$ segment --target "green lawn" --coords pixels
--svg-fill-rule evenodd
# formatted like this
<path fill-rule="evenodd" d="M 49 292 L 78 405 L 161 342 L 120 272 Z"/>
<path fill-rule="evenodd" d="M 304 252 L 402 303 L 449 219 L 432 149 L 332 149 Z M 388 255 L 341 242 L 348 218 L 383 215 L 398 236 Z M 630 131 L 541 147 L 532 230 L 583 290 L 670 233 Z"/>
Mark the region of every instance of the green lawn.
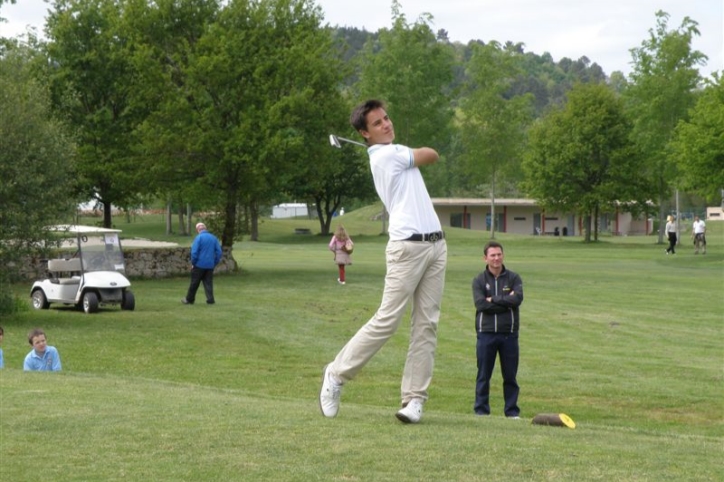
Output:
<path fill-rule="evenodd" d="M 217 305 L 181 305 L 189 279 L 133 280 L 137 311 L 125 313 L 111 307 L 91 316 L 71 309 L 27 310 L 3 320 L 5 367 L 0 373 L 0 481 L 17 482 L 39 479 L 73 481 L 717 481 L 724 477 L 724 223 L 709 223 L 709 254 L 696 256 L 687 237 L 675 256 L 666 256 L 654 237 L 607 238 L 587 246 L 578 238 L 497 235 L 505 247 L 506 265 L 520 273 L 524 282 L 519 380 L 523 421 L 506 420 L 502 415 L 502 387 L 497 367 L 491 397 L 493 416 L 481 419 L 472 415 L 475 357 L 471 280 L 483 267 L 481 256 L 487 234 L 453 229 L 448 231 L 449 260 L 435 374 L 421 425 L 402 426 L 393 416 L 399 405 L 399 385 L 408 337 L 406 324 L 344 390 L 339 416 L 331 421 L 320 416 L 317 403 L 322 368 L 377 308 L 383 287 L 385 236 L 380 236 L 381 222 L 369 220 L 373 207 L 349 213 L 342 218 L 356 244 L 346 286 L 339 286 L 327 236 L 292 234 L 297 226 L 319 231 L 317 222 L 306 220 L 265 220 L 259 242 L 239 242 L 233 250 L 242 272 L 215 278 Z M 62 356 L 63 373 L 22 373 L 22 359 L 29 349 L 27 331 L 41 325 Z M 150 216 L 128 225 L 120 218 L 114 222 L 126 235 L 165 240 L 161 216 Z M 534 414 L 563 411 L 577 422 L 576 430 L 531 425 Z M 17 294 L 26 298 L 29 286 L 17 285 Z M 188 246 L 192 238 L 172 239 Z"/>

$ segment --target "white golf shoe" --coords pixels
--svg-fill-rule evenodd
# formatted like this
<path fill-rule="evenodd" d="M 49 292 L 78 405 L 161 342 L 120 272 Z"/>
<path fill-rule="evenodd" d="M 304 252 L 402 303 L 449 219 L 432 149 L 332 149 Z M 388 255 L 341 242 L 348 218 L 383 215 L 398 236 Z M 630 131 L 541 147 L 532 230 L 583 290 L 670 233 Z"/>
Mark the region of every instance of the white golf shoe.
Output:
<path fill-rule="evenodd" d="M 323 371 L 323 378 L 322 385 L 319 397 L 319 404 L 322 414 L 326 417 L 332 418 L 337 415 L 339 408 L 342 385 L 336 381 L 328 370 L 329 365 L 326 365 Z"/>
<path fill-rule="evenodd" d="M 403 408 L 396 413 L 396 417 L 403 423 L 417 423 L 421 420 L 422 416 L 423 408 L 423 401 L 418 398 L 414 398 Z"/>

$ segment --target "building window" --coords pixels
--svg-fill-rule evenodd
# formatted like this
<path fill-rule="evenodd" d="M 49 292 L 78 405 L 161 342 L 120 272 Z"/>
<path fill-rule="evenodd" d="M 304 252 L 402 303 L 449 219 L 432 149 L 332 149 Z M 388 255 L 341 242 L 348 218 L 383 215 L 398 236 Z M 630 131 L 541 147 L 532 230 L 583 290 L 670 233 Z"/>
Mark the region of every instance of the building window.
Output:
<path fill-rule="evenodd" d="M 504 213 L 496 213 L 496 219 L 495 230 L 500 232 L 504 232 Z M 491 214 L 486 212 L 486 229 L 489 230 L 491 229 Z"/>
<path fill-rule="evenodd" d="M 471 229 L 471 214 L 469 213 L 465 214 L 461 213 L 455 213 L 450 215 L 450 226 L 453 227 Z M 463 222 L 465 216 L 465 223 Z"/>
<path fill-rule="evenodd" d="M 513 220 L 516 221 L 526 221 L 526 217 L 514 217 Z"/>

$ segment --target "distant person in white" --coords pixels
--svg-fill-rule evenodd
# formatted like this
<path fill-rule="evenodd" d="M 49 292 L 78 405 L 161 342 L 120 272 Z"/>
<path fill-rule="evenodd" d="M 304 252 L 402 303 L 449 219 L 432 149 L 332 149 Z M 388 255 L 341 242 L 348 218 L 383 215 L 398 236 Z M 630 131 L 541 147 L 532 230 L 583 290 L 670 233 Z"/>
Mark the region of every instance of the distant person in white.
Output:
<path fill-rule="evenodd" d="M 695 250 L 695 254 L 698 254 L 700 249 L 702 249 L 702 254 L 706 254 L 706 240 L 705 236 L 706 230 L 706 225 L 704 221 L 700 220 L 699 216 L 695 216 L 694 221 L 692 227 L 692 234 L 694 241 Z"/>
<path fill-rule="evenodd" d="M 332 362 L 325 367 L 319 401 L 321 412 L 326 417 L 335 417 L 338 411 L 342 386 L 360 371 L 397 330 L 409 303 L 411 302 L 410 341 L 401 384 L 401 408 L 395 415 L 402 423 L 417 423 L 421 420 L 423 405 L 428 397 L 428 388 L 432 378 L 437 340 L 437 330 L 446 268 L 447 248 L 441 226 L 419 168 L 434 163 L 440 159 L 436 151 L 428 147 L 414 148 L 393 144 L 395 137 L 393 125 L 382 101 L 370 100 L 356 107 L 350 118 L 351 125 L 367 140 L 372 175 L 376 190 L 389 214 L 389 240 L 386 247 L 386 276 L 381 304 L 375 314 L 347 343 Z"/>

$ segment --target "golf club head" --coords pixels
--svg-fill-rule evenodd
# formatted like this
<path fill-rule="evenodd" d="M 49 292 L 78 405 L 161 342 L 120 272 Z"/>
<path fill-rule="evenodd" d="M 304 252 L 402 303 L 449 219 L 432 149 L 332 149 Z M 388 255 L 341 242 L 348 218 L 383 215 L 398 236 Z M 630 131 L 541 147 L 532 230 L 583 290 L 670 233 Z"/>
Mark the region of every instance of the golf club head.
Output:
<path fill-rule="evenodd" d="M 332 133 L 329 137 L 329 139 L 331 146 L 338 148 L 341 148 L 341 145 L 338 138 L 333 134 Z"/>

